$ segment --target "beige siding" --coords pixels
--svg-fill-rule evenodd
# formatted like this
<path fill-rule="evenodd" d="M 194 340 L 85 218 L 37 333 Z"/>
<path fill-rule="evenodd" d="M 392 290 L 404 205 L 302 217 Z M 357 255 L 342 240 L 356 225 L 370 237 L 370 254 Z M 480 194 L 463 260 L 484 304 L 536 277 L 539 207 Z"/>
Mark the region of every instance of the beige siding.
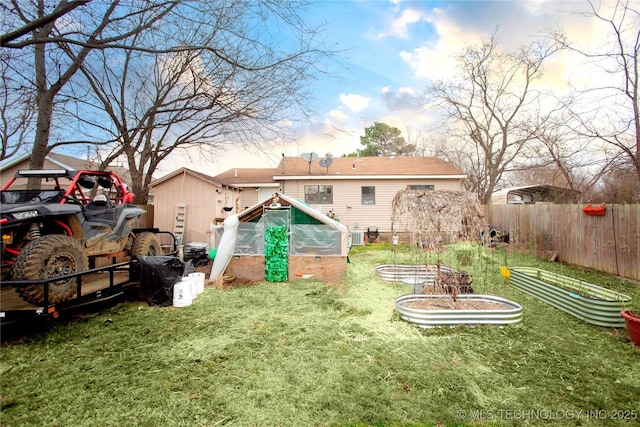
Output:
<path fill-rule="evenodd" d="M 29 163 L 30 159 L 27 159 L 22 162 L 14 166 L 2 171 L 0 175 L 0 180 L 1 184 L 0 187 L 5 185 L 15 174 L 18 170 L 22 170 L 29 169 Z M 61 169 L 61 167 L 50 161 L 45 159 L 43 169 Z"/>
<path fill-rule="evenodd" d="M 187 203 L 187 212 L 185 224 L 185 234 L 183 243 L 194 242 L 208 242 L 210 225 L 217 218 L 224 218 L 236 212 L 236 203 L 235 199 L 240 193 L 223 188 L 221 188 L 188 174 L 180 174 L 154 187 L 155 198 L 154 203 L 154 225 L 160 229 L 170 231 L 174 231 L 176 207 L 178 203 Z M 230 206 L 234 209 L 227 213 L 222 209 L 226 206 Z"/>
<path fill-rule="evenodd" d="M 325 214 L 333 208 L 341 223 L 352 229 L 366 230 L 370 226 L 375 225 L 381 233 L 391 231 L 391 210 L 392 201 L 399 190 L 406 189 L 408 185 L 434 185 L 435 190 L 457 191 L 461 189 L 460 181 L 456 179 L 426 179 L 422 180 L 410 179 L 386 179 L 372 180 L 361 179 L 357 180 L 299 180 L 285 181 L 283 185 L 283 194 L 305 201 L 304 185 L 333 185 L 333 204 L 312 205 L 313 208 Z M 361 190 L 362 186 L 375 186 L 375 205 L 362 205 Z"/>
<path fill-rule="evenodd" d="M 243 190 L 240 194 L 239 209 L 240 212 L 244 211 L 245 209 L 253 206 L 267 199 L 272 196 L 275 192 L 279 191 L 279 188 L 270 186 L 262 187 L 246 186 L 248 187 L 240 186 Z"/>
<path fill-rule="evenodd" d="M 241 199 L 240 212 L 247 208 L 253 206 L 259 202 L 258 197 L 259 193 L 253 188 L 245 188 L 241 195 Z"/>

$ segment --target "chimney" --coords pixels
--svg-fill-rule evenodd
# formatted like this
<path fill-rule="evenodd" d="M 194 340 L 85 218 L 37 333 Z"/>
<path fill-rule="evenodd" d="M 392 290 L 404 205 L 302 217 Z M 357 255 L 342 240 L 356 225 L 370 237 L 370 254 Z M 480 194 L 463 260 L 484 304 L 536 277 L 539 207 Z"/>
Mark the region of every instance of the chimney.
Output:
<path fill-rule="evenodd" d="M 238 177 L 238 171 L 236 168 L 233 176 L 234 177 Z"/>

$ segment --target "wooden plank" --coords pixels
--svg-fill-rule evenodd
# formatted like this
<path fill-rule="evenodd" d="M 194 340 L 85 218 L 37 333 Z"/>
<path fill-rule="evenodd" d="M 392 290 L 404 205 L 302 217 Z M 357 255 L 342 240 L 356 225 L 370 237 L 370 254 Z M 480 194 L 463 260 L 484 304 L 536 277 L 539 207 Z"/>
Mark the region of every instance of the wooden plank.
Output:
<path fill-rule="evenodd" d="M 9 286 L 3 286 L 0 292 L 0 299 L 3 311 L 12 310 L 35 310 L 37 307 L 24 301 L 18 294 L 14 288 Z M 86 276 L 84 284 L 82 285 L 81 292 L 82 295 L 87 295 L 97 291 L 109 288 L 109 273 L 95 273 Z M 129 271 L 120 271 L 114 273 L 114 285 L 127 283 L 129 279 Z"/>

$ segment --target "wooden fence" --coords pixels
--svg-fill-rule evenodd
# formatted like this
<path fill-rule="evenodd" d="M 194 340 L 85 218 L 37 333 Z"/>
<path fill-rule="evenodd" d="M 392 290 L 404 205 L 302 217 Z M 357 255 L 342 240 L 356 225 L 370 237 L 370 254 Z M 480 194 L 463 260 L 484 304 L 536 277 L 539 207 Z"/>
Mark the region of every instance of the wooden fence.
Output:
<path fill-rule="evenodd" d="M 138 218 L 137 227 L 142 228 L 152 228 L 154 225 L 154 205 L 136 205 L 136 207 L 143 209 L 147 212 Z"/>
<path fill-rule="evenodd" d="M 626 278 L 640 280 L 640 204 L 625 204 L 607 205 L 604 216 L 588 216 L 581 210 L 585 205 L 570 205 L 541 203 L 529 205 L 485 205 L 487 224 L 501 229 L 509 233 L 511 245 L 514 249 L 546 257 L 556 253 L 559 260 L 571 264 L 595 269 Z"/>

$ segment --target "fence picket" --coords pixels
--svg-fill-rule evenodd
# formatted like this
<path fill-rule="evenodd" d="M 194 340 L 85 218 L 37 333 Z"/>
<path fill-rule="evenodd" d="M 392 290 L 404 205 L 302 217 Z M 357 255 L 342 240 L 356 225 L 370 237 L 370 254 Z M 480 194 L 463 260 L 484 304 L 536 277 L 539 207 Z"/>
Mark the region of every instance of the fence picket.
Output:
<path fill-rule="evenodd" d="M 533 253 L 544 257 L 557 250 L 560 261 L 580 266 L 597 269 L 612 274 L 640 281 L 640 204 L 621 204 L 607 205 L 605 216 L 588 216 L 581 211 L 584 205 L 570 204 L 553 204 L 542 203 L 530 205 L 486 205 L 487 224 L 505 230 L 510 234 L 512 246 L 517 250 Z"/>

